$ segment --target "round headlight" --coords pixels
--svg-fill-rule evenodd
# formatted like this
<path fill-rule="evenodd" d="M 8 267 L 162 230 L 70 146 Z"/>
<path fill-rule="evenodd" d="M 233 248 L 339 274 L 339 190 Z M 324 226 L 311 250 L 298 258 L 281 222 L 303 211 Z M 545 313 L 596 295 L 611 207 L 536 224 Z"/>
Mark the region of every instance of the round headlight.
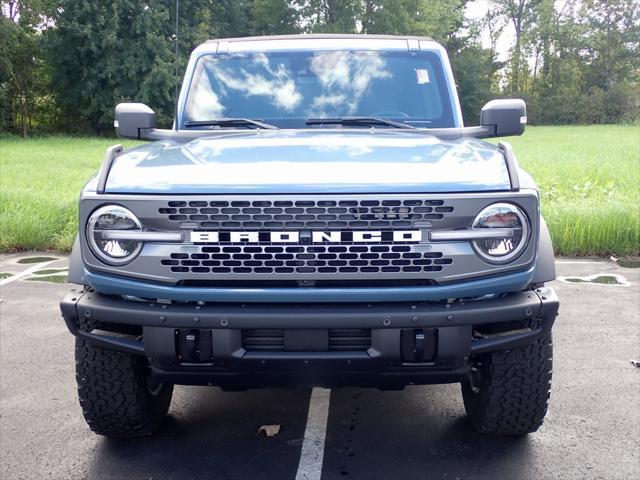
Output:
<path fill-rule="evenodd" d="M 87 241 L 93 253 L 105 263 L 113 265 L 123 265 L 134 259 L 142 248 L 142 242 L 135 240 L 111 238 L 114 231 L 142 231 L 142 225 L 132 212 L 123 207 L 115 205 L 109 205 L 97 209 L 90 217 L 87 223 L 86 232 Z"/>
<path fill-rule="evenodd" d="M 476 217 L 473 224 L 473 229 L 485 229 L 498 228 L 511 230 L 511 236 L 502 238 L 477 240 L 473 242 L 477 252 L 482 258 L 491 263 L 505 263 L 513 260 L 523 251 L 529 241 L 529 224 L 526 216 L 517 206 L 507 203 L 496 203 L 485 208 Z"/>

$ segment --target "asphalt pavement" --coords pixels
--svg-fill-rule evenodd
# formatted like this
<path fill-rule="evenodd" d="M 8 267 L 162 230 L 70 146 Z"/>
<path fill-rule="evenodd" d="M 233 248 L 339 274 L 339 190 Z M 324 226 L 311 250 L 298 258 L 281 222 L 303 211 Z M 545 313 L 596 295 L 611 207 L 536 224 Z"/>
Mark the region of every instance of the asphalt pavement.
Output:
<path fill-rule="evenodd" d="M 67 260 L 46 254 L 0 255 L 0 479 L 13 479 L 323 479 L 640 479 L 640 370 L 630 360 L 640 360 L 640 268 L 623 268 L 610 261 L 559 260 L 558 270 L 563 279 L 553 282 L 561 301 L 561 312 L 554 328 L 554 379 L 549 413 L 541 430 L 523 438 L 496 438 L 475 434 L 465 419 L 459 385 L 409 387 L 399 393 L 347 388 L 324 391 L 270 389 L 233 393 L 209 387 L 176 387 L 168 419 L 155 437 L 118 442 L 94 435 L 84 423 L 77 399 L 74 375 L 73 340 L 59 315 L 58 302 L 69 286 L 62 283 Z M 279 434 L 269 437 L 257 431 L 263 425 L 280 425 Z M 35 263 L 17 263 L 36 256 Z"/>

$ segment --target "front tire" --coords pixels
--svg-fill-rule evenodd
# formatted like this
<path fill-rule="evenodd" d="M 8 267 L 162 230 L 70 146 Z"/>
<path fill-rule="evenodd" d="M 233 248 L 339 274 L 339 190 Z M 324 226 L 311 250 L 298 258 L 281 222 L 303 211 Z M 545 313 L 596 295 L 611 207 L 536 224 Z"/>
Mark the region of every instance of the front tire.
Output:
<path fill-rule="evenodd" d="M 75 350 L 76 364 L 76 378 L 78 386 L 78 394 L 84 417 L 91 430 L 100 435 L 123 438 L 150 435 L 155 432 L 164 419 L 170 405 L 173 389 L 172 385 L 157 384 L 152 383 L 149 374 L 148 363 L 144 357 L 96 347 L 84 340 L 77 338 Z"/>
<path fill-rule="evenodd" d="M 462 384 L 462 391 L 465 409 L 474 428 L 481 433 L 503 435 L 522 435 L 534 432 L 541 426 L 547 411 L 552 375 L 552 339 L 550 333 L 532 343 L 520 348 L 483 355 L 474 360 L 474 380 Z"/>

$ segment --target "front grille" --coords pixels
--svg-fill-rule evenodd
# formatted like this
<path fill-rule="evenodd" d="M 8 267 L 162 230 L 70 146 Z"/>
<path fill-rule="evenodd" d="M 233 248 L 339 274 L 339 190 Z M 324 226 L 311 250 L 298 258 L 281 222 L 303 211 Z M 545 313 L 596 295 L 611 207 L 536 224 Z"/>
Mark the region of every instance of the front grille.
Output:
<path fill-rule="evenodd" d="M 280 329 L 246 329 L 242 331 L 242 347 L 248 351 L 284 351 L 284 330 Z"/>
<path fill-rule="evenodd" d="M 444 257 L 441 252 L 424 251 L 414 251 L 413 245 L 380 245 L 353 244 L 349 245 L 323 246 L 312 245 L 276 246 L 243 245 L 202 246 L 199 253 L 172 253 L 169 258 L 162 259 L 160 263 L 174 273 L 229 274 L 313 274 L 404 273 L 441 272 L 445 266 L 453 263 L 452 258 Z"/>
<path fill-rule="evenodd" d="M 329 329 L 329 351 L 367 351 L 371 346 L 371 329 Z"/>
<path fill-rule="evenodd" d="M 371 346 L 371 329 L 348 329 L 328 329 L 328 351 L 367 351 Z M 246 329 L 242 331 L 242 345 L 245 350 L 250 351 L 285 351 L 285 329 Z"/>
<path fill-rule="evenodd" d="M 83 226 L 95 209 L 106 203 L 121 204 L 132 211 L 149 231 L 182 233 L 183 242 L 147 242 L 132 263 L 122 266 L 108 266 L 87 254 L 85 260 L 91 270 L 168 285 L 210 288 L 323 288 L 440 285 L 525 269 L 535 258 L 539 215 L 535 191 L 485 193 L 388 193 L 355 194 L 347 193 L 313 194 L 298 193 L 259 195 L 100 195 L 82 200 L 80 213 Z M 479 212 L 491 204 L 504 201 L 515 202 L 525 210 L 531 222 L 532 241 L 520 258 L 506 265 L 488 264 L 477 255 L 472 243 L 458 241 L 436 242 L 430 240 L 431 233 L 441 230 L 468 229 Z M 83 251 L 88 251 L 86 240 L 82 235 Z M 395 234 L 400 231 L 411 233 L 408 237 Z M 366 237 L 367 232 L 376 232 L 373 239 Z M 290 242 L 288 232 L 295 232 Z"/>
<path fill-rule="evenodd" d="M 454 207 L 436 199 L 417 199 L 407 200 L 385 199 L 375 200 L 361 199 L 351 200 L 300 200 L 296 201 L 280 200 L 236 201 L 170 201 L 158 209 L 158 214 L 178 226 L 183 223 L 205 229 L 289 229 L 356 228 L 360 229 L 375 228 L 401 228 L 419 225 L 422 221 L 426 227 L 433 221 L 441 220 L 454 211 Z"/>

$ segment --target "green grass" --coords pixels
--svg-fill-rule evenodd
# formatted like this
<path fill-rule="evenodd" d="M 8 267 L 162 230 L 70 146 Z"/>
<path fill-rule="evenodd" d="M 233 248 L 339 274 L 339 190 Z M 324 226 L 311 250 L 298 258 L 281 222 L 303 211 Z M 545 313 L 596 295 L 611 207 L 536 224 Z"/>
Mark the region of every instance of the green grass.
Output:
<path fill-rule="evenodd" d="M 25 279 L 28 281 L 49 282 L 52 283 L 66 283 L 67 279 L 67 275 L 52 275 L 48 276 L 36 277 L 32 277 Z"/>
<path fill-rule="evenodd" d="M 115 139 L 52 137 L 25 140 L 9 137 L 0 139 L 0 251 L 30 249 L 67 251 L 71 248 L 77 229 L 77 202 L 81 188 L 100 166 L 106 147 L 121 142 L 130 147 L 136 142 L 125 143 Z"/>
<path fill-rule="evenodd" d="M 19 259 L 17 263 L 20 264 L 28 264 L 41 263 L 56 260 L 56 258 L 54 257 L 43 257 L 40 256 L 36 257 L 31 257 Z"/>
<path fill-rule="evenodd" d="M 639 255 L 640 248 L 640 125 L 619 126 L 615 125 L 600 126 L 573 126 L 529 127 L 523 136 L 505 139 L 511 143 L 522 167 L 533 176 L 539 187 L 541 194 L 542 212 L 550 228 L 556 253 L 562 255 Z"/>
<path fill-rule="evenodd" d="M 564 255 L 640 255 L 640 126 L 624 126 L 529 127 L 522 137 L 509 138 L 521 164 L 536 180 L 541 189 L 543 213 L 550 227 L 557 253 Z M 69 251 L 77 228 L 76 214 L 78 194 L 84 183 L 98 169 L 106 147 L 120 141 L 113 139 L 54 137 L 29 140 L 0 138 L 0 250 L 44 249 Z M 136 142 L 124 142 L 127 147 Z"/>
<path fill-rule="evenodd" d="M 66 269 L 62 268 L 64 269 L 48 269 L 40 270 L 33 272 L 36 275 L 49 275 L 60 274 L 66 272 Z"/>

